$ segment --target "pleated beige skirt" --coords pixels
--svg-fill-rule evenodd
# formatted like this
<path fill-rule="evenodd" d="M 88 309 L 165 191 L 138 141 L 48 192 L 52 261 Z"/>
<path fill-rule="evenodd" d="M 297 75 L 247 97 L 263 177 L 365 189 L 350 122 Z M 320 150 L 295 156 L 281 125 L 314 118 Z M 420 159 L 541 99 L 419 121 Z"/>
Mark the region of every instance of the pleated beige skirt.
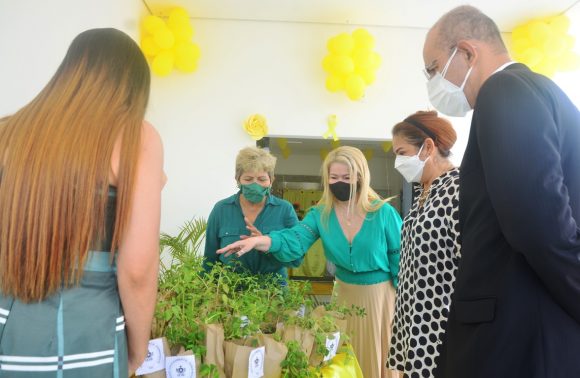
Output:
<path fill-rule="evenodd" d="M 391 281 L 370 285 L 356 285 L 346 283 L 337 279 L 334 286 L 334 292 L 339 303 L 348 306 L 353 304 L 366 309 L 366 317 L 353 316 L 348 319 L 347 328 L 353 348 L 365 378 L 394 378 L 398 376 L 397 372 L 386 369 L 386 364 L 391 336 L 391 329 L 394 312 L 395 298 L 396 292 Z"/>

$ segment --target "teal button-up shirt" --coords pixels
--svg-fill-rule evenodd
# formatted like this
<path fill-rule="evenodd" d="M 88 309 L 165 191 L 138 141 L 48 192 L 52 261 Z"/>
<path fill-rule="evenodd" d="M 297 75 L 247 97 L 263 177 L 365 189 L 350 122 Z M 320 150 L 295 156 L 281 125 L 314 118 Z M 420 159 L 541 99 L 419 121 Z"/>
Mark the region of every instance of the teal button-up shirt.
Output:
<path fill-rule="evenodd" d="M 301 263 L 304 257 L 298 257 L 283 263 L 279 261 L 271 255 L 253 250 L 240 257 L 233 255 L 228 257 L 216 254 L 216 250 L 241 239 L 240 236 L 251 234 L 246 227 L 239 199 L 240 191 L 238 193 L 220 201 L 215 205 L 209 216 L 206 231 L 205 258 L 206 263 L 220 261 L 226 264 L 230 263 L 234 260 L 240 261 L 242 266 L 251 272 L 257 274 L 277 273 L 283 277 L 287 277 L 287 270 L 285 266 L 298 267 Z M 293 227 L 299 222 L 292 205 L 287 201 L 268 194 L 264 207 L 255 220 L 254 225 L 262 234 L 266 235 L 273 231 Z"/>
<path fill-rule="evenodd" d="M 302 257 L 319 237 L 322 241 L 326 257 L 336 265 L 336 277 L 344 282 L 352 284 L 372 284 L 392 280 L 395 287 L 398 283 L 398 279 L 400 252 L 400 244 L 402 221 L 397 211 L 390 205 L 385 203 L 377 211 L 367 214 L 361 228 L 350 244 L 345 236 L 333 209 L 329 215 L 328 224 L 323 224 L 321 217 L 323 211 L 318 207 L 313 207 L 299 224 L 288 230 L 275 231 L 269 234 L 272 241 L 270 253 L 282 262 L 291 261 Z"/>

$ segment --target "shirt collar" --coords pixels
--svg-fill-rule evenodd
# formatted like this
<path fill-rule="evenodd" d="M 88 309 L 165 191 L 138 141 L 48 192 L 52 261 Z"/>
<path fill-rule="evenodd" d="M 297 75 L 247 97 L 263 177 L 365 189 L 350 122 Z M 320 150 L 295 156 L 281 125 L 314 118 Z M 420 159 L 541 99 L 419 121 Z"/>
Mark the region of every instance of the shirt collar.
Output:
<path fill-rule="evenodd" d="M 492 75 L 498 72 L 503 70 L 507 67 L 517 62 L 513 61 L 510 61 L 506 63 L 505 63 L 496 69 L 492 74 Z"/>

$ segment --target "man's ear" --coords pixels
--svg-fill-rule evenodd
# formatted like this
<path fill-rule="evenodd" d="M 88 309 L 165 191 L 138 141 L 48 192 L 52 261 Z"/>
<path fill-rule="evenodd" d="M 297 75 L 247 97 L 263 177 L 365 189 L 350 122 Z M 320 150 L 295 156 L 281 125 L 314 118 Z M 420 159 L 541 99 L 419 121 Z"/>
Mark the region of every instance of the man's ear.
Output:
<path fill-rule="evenodd" d="M 464 52 L 467 58 L 468 63 L 470 67 L 474 65 L 477 61 L 478 57 L 478 51 L 475 45 L 466 40 L 460 40 L 457 44 L 457 46 L 458 50 Z"/>

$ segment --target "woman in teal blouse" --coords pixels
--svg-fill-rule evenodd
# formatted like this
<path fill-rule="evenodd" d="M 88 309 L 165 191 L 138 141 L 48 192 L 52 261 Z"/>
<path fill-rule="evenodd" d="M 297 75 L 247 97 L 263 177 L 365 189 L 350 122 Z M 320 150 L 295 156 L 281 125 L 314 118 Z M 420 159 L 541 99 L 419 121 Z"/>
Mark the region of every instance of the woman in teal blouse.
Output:
<path fill-rule="evenodd" d="M 395 209 L 379 197 L 370 187 L 370 174 L 366 160 L 361 151 L 353 147 L 344 146 L 331 151 L 326 158 L 322 168 L 324 192 L 319 204 L 311 209 L 304 219 L 297 225 L 289 229 L 272 232 L 268 235 L 253 237 L 238 241 L 218 250 L 218 254 L 231 255 L 242 257 L 252 250 L 255 255 L 255 250 L 266 252 L 260 255 L 272 256 L 282 262 L 289 262 L 303 257 L 307 250 L 319 237 L 322 241 L 327 259 L 336 265 L 336 280 L 334 289 L 338 301 L 348 306 L 352 304 L 366 308 L 366 317 L 354 317 L 348 320 L 348 331 L 351 337 L 351 341 L 365 377 L 388 377 L 389 372 L 385 368 L 393 314 L 399 262 L 400 236 L 402 221 Z"/>
<path fill-rule="evenodd" d="M 258 253 L 251 253 L 236 259 L 229 256 L 215 254 L 217 249 L 250 235 L 268 234 L 272 231 L 292 227 L 298 223 L 298 218 L 291 204 L 270 194 L 270 190 L 274 177 L 276 158 L 267 151 L 254 147 L 247 147 L 240 151 L 236 159 L 236 178 L 240 191 L 233 195 L 218 202 L 214 207 L 208 219 L 206 234 L 205 254 L 205 264 L 208 269 L 210 264 L 219 261 L 228 264 L 235 260 L 239 261 L 242 267 L 253 273 L 258 274 L 276 273 L 285 278 L 287 274 L 286 266 L 298 267 L 303 259 L 299 258 L 286 262 L 281 262 L 272 256 Z"/>

